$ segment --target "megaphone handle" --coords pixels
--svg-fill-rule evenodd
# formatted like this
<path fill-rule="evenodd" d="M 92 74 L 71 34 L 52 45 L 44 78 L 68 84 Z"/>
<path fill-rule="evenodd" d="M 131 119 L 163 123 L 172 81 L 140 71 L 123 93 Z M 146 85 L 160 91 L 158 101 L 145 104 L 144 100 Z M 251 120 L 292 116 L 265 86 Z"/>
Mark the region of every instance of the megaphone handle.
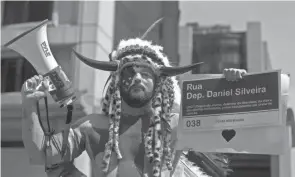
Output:
<path fill-rule="evenodd" d="M 66 124 L 67 124 L 71 123 L 72 119 L 73 105 L 71 104 L 69 105 L 67 105 L 67 113 Z"/>
<path fill-rule="evenodd" d="M 51 130 L 49 120 L 48 106 L 48 102 L 47 97 L 44 97 L 45 106 L 46 114 L 46 120 L 48 128 L 48 130 L 46 131 L 44 126 L 41 120 L 41 116 L 40 111 L 39 100 L 36 104 L 37 110 L 38 119 L 41 127 L 43 131 L 45 136 L 51 136 L 54 132 L 54 130 Z"/>
<path fill-rule="evenodd" d="M 68 138 L 69 134 L 70 124 L 72 120 L 72 116 L 73 106 L 72 104 L 68 105 L 67 106 L 67 110 L 66 125 L 64 132 L 63 140 L 62 145 L 61 156 L 64 157 L 66 150 L 66 149 L 68 142 Z"/>
<path fill-rule="evenodd" d="M 46 119 L 48 128 L 47 132 L 41 120 L 41 116 L 40 111 L 39 101 L 37 101 L 36 106 L 37 110 L 37 114 L 39 122 L 40 125 L 45 137 L 45 145 L 44 149 L 45 157 L 45 171 L 47 171 L 52 167 L 47 166 L 49 165 L 51 166 L 51 163 L 50 158 L 47 158 L 47 154 L 51 154 L 52 150 L 50 145 L 50 141 L 52 141 L 59 152 L 61 153 L 60 148 L 59 150 L 57 142 L 53 135 L 55 131 L 54 130 L 50 128 L 49 120 L 48 107 L 48 102 L 47 97 L 44 97 L 46 113 Z"/>

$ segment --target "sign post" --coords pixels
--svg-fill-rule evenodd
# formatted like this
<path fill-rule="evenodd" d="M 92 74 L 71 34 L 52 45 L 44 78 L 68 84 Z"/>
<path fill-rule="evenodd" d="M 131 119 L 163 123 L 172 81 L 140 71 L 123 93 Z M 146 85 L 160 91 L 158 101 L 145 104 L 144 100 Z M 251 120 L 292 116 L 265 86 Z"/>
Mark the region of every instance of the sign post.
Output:
<path fill-rule="evenodd" d="M 281 86 L 281 71 L 275 71 L 251 74 L 247 74 L 244 78 L 238 81 L 227 81 L 222 75 L 214 76 L 203 75 L 203 78 L 196 78 L 196 75 L 187 76 L 181 82 L 182 96 L 181 113 L 179 122 L 178 149 L 193 149 L 197 151 L 207 152 L 236 153 L 267 154 L 283 154 L 287 148 L 286 141 L 286 136 L 287 131 L 282 113 L 284 104 L 281 98 L 282 93 Z"/>
<path fill-rule="evenodd" d="M 264 73 L 246 76 L 244 79 L 236 82 L 230 82 L 222 78 L 205 79 L 183 81 L 182 86 L 182 107 L 183 129 L 193 131 L 219 129 L 229 128 L 254 127 L 270 125 L 277 125 L 281 124 L 280 115 L 280 85 L 278 84 L 280 81 L 280 72 L 272 72 L 270 73 Z"/>

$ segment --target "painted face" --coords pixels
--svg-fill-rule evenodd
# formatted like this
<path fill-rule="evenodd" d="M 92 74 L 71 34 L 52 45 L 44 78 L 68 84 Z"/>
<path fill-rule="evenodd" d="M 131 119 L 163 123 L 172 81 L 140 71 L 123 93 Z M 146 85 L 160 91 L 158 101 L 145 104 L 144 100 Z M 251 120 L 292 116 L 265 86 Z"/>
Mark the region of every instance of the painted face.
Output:
<path fill-rule="evenodd" d="M 131 65 L 123 68 L 120 75 L 120 87 L 121 95 L 123 99 L 129 106 L 133 107 L 138 108 L 143 106 L 149 102 L 153 96 L 155 83 L 156 76 L 154 71 L 149 67 L 144 65 L 143 66 L 133 65 L 135 66 Z"/>

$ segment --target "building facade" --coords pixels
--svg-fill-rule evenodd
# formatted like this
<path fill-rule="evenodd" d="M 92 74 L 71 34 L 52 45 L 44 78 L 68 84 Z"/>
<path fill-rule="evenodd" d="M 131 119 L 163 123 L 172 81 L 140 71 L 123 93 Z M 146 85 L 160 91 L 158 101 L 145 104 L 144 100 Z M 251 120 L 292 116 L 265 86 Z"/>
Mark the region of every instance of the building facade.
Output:
<path fill-rule="evenodd" d="M 181 28 L 191 28 L 193 32 L 192 36 L 193 40 L 192 47 L 192 63 L 201 62 L 205 63 L 198 69 L 200 70 L 193 71 L 193 74 L 201 73 L 204 74 L 208 73 L 213 74 L 223 73 L 222 72 L 224 68 L 239 68 L 248 70 L 250 72 L 258 72 L 267 70 L 271 69 L 271 66 L 267 48 L 267 43 L 261 39 L 261 27 L 260 23 L 254 22 L 248 22 L 246 31 L 232 31 L 230 26 L 225 25 L 202 26 L 197 23 L 189 23 Z"/>
<path fill-rule="evenodd" d="M 180 65 L 184 66 L 192 63 L 205 62 L 198 69 L 186 75 L 197 74 L 221 74 L 224 68 L 235 68 L 246 69 L 249 73 L 269 71 L 273 69 L 267 47 L 267 42 L 262 41 L 261 32 L 261 24 L 257 22 L 249 22 L 245 31 L 232 31 L 229 25 L 200 26 L 198 23 L 190 23 L 185 26 L 180 27 L 179 39 L 180 43 L 179 47 L 180 55 Z M 272 177 L 285 176 L 291 172 L 290 167 L 291 157 L 274 156 L 266 155 L 256 155 L 228 154 L 230 159 L 231 165 L 233 172 L 230 176 L 234 176 L 245 177 L 249 176 L 254 177 Z M 292 136 L 293 146 L 294 148 L 295 136 L 295 127 L 293 109 L 291 105 L 288 105 L 287 116 L 287 123 L 292 129 Z M 186 78 L 185 74 L 182 78 Z"/>
<path fill-rule="evenodd" d="M 132 1 L 20 1 L 1 1 L 1 46 L 18 35 L 37 25 L 41 21 L 45 19 L 49 20 L 47 27 L 47 36 L 52 53 L 59 64 L 73 83 L 74 87 L 81 96 L 75 103 L 74 120 L 91 113 L 100 112 L 100 102 L 104 85 L 109 73 L 103 71 L 95 70 L 87 66 L 74 57 L 72 49 L 90 58 L 103 61 L 109 61 L 108 55 L 118 43 L 121 39 L 125 39 L 131 37 L 140 37 L 151 24 L 158 19 L 164 17 L 163 22 L 150 32 L 147 39 L 155 42 L 164 46 L 165 51 L 170 58 L 172 63 L 178 63 L 178 37 L 172 38 L 169 36 L 178 36 L 179 11 L 178 6 L 178 2 L 158 1 L 142 1 L 140 2 Z M 33 166 L 29 165 L 29 159 L 23 147 L 21 139 L 21 103 L 20 90 L 24 81 L 36 73 L 29 62 L 17 53 L 7 48 L 1 48 L 1 115 L 2 121 L 1 128 L 2 134 L 1 141 L 2 147 L 1 151 L 2 157 L 10 160 L 2 161 L 2 174 L 4 177 L 17 176 L 22 176 L 41 177 L 45 175 L 43 166 Z M 60 109 L 56 103 L 49 97 L 49 109 L 52 126 L 58 131 L 62 130 L 64 123 L 66 114 L 66 110 Z M 91 169 L 87 154 L 83 153 L 75 163 L 78 168 L 90 177 L 91 175 Z M 19 170 L 12 170 L 12 166 Z M 41 114 L 45 116 L 44 110 Z"/>

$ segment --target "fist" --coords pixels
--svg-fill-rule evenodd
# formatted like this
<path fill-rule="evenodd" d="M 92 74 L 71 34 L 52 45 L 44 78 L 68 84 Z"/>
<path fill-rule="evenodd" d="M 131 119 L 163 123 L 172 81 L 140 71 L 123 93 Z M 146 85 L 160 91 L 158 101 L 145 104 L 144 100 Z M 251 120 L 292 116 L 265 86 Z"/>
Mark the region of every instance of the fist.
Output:
<path fill-rule="evenodd" d="M 47 96 L 48 84 L 48 83 L 43 80 L 43 76 L 41 75 L 36 75 L 31 78 L 25 81 L 25 83 L 23 84 L 21 92 L 23 101 L 25 102 L 29 101 L 31 102 L 35 102 Z"/>
<path fill-rule="evenodd" d="M 231 81 L 237 81 L 241 79 L 242 79 L 243 76 L 247 73 L 246 70 L 242 69 L 237 69 L 232 68 L 228 69 L 224 69 L 223 73 L 225 77 L 226 80 Z"/>

